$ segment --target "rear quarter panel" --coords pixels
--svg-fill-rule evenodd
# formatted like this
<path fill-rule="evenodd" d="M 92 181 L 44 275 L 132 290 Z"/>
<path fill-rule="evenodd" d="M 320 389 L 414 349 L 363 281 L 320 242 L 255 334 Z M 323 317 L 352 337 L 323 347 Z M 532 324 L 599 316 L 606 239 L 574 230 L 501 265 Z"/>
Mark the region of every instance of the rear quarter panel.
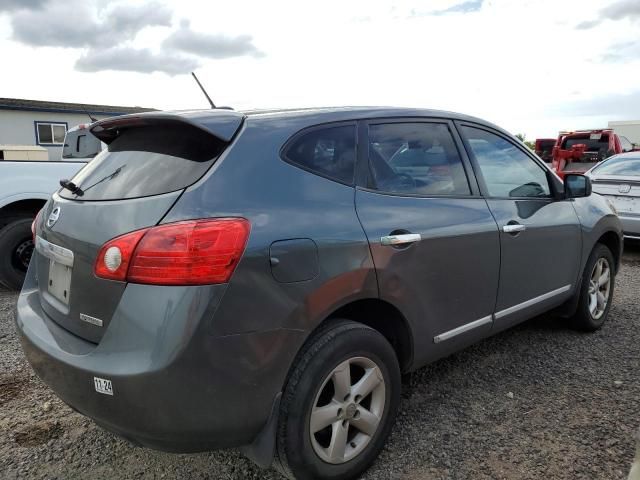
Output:
<path fill-rule="evenodd" d="M 366 237 L 356 215 L 354 204 L 354 188 L 315 175 L 283 161 L 279 156 L 280 149 L 289 137 L 305 126 L 292 119 L 264 122 L 248 119 L 231 149 L 226 151 L 205 177 L 186 191 L 162 222 L 170 222 L 193 218 L 235 216 L 246 217 L 251 222 L 251 232 L 245 253 L 232 278 L 210 328 L 213 335 L 227 335 L 278 329 L 291 329 L 308 333 L 333 311 L 353 299 L 378 297 L 376 276 Z M 276 280 L 272 274 L 268 250 L 274 242 L 289 239 L 311 239 L 317 246 L 318 271 L 315 277 L 302 281 L 285 283 Z M 290 345 L 294 354 L 301 345 Z"/>
<path fill-rule="evenodd" d="M 203 179 L 188 189 L 164 219 L 163 223 L 196 218 L 219 217 L 245 217 L 251 222 L 251 231 L 245 251 L 214 314 L 210 318 L 207 331 L 212 338 L 248 338 L 258 336 L 272 339 L 268 344 L 250 343 L 227 353 L 235 358 L 241 358 L 248 371 L 261 372 L 260 383 L 264 398 L 272 398 L 282 389 L 291 364 L 312 330 L 334 311 L 352 300 L 377 297 L 378 291 L 375 272 L 366 237 L 355 213 L 354 188 L 325 179 L 286 163 L 279 158 L 279 150 L 286 140 L 300 128 L 294 124 L 253 124 L 248 120 L 232 148 L 228 149 Z M 277 280 L 272 273 L 269 252 L 273 242 L 289 239 L 312 239 L 302 243 L 317 246 L 317 275 L 303 281 L 285 283 Z"/>

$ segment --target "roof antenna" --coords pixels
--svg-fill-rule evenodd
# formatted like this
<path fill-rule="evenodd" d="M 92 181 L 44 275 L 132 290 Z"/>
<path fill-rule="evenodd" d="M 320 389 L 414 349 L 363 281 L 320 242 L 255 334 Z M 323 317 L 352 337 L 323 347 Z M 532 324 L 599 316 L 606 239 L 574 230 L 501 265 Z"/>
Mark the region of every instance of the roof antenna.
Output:
<path fill-rule="evenodd" d="M 83 108 L 84 112 L 87 114 L 90 119 L 92 123 L 98 121 L 98 119 L 93 117 L 86 108 Z"/>
<path fill-rule="evenodd" d="M 210 104 L 212 109 L 216 109 L 217 108 L 211 99 L 202 85 L 194 72 L 190 72 L 205 96 Z"/>

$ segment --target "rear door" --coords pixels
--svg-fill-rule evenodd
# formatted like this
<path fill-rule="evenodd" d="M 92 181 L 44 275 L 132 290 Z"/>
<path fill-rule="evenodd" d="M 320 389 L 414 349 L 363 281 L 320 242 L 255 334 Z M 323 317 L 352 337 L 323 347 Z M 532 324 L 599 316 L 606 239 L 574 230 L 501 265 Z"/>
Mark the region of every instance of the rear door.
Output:
<path fill-rule="evenodd" d="M 108 149 L 100 153 L 71 180 L 76 187 L 63 188 L 48 202 L 37 230 L 35 262 L 42 306 L 46 313 L 58 324 L 77 335 L 95 343 L 100 340 L 126 288 L 126 283 L 99 278 L 94 275 L 96 256 L 101 246 L 109 240 L 132 231 L 155 225 L 162 219 L 186 187 L 192 184 L 204 175 L 229 143 L 193 125 L 176 120 L 146 123 L 137 120 L 129 126 L 125 120 L 119 123 L 117 132 L 108 139 Z"/>
<path fill-rule="evenodd" d="M 359 137 L 359 186 L 356 191 L 357 213 L 367 235 L 376 269 L 381 298 L 397 306 L 411 324 L 416 345 L 415 360 L 418 364 L 446 354 L 487 334 L 490 330 L 498 285 L 499 263 L 499 243 L 497 226 L 473 178 L 469 176 L 469 166 L 451 122 L 444 120 L 374 120 L 361 126 Z"/>
<path fill-rule="evenodd" d="M 545 168 L 531 155 L 507 137 L 494 130 L 472 124 L 459 124 L 460 130 L 470 155 L 483 193 L 500 230 L 501 258 L 500 283 L 495 316 L 496 328 L 504 328 L 560 303 L 570 296 L 576 286 L 580 261 L 582 240 L 580 223 L 570 200 L 557 200 L 553 198 L 551 186 Z"/>

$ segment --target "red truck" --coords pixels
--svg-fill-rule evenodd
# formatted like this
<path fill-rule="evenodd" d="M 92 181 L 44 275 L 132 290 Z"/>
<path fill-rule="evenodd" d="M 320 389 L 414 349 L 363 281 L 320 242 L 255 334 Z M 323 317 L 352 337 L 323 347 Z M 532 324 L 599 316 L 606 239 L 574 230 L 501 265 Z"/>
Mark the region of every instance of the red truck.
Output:
<path fill-rule="evenodd" d="M 618 135 L 611 129 L 596 129 L 594 130 L 566 131 L 560 132 L 552 152 L 552 167 L 562 179 L 566 173 L 583 173 L 599 162 L 615 154 L 632 151 L 634 147 L 626 137 Z"/>

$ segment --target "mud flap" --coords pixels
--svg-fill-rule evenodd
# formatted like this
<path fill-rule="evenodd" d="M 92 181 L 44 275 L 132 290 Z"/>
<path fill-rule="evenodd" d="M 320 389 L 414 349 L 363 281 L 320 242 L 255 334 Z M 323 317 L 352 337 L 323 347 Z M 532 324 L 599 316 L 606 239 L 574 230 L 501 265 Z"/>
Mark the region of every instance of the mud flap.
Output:
<path fill-rule="evenodd" d="M 272 406 L 271 412 L 265 425 L 251 444 L 244 446 L 239 449 L 243 454 L 261 468 L 265 469 L 270 467 L 273 461 L 275 455 L 276 441 L 276 434 L 278 423 L 280 403 L 282 394 L 280 391 L 275 397 Z"/>

